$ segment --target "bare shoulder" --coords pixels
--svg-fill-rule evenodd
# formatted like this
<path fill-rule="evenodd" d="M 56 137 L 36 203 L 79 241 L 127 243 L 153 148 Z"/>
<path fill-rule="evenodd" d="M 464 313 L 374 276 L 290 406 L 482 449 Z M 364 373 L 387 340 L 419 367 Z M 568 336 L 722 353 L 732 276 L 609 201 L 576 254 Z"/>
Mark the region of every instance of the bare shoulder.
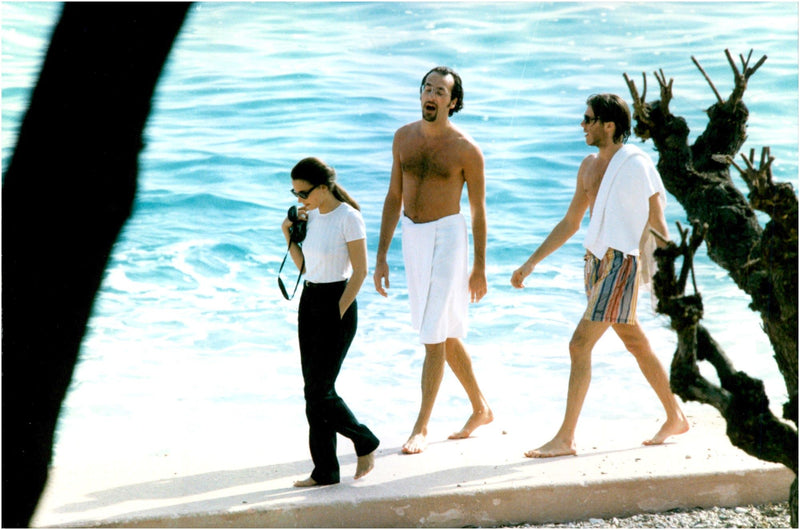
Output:
<path fill-rule="evenodd" d="M 395 141 L 402 142 L 406 140 L 413 135 L 418 133 L 420 125 L 419 121 L 415 122 L 409 123 L 399 128 L 395 133 L 394 137 Z"/>
<path fill-rule="evenodd" d="M 483 153 L 475 140 L 468 134 L 461 129 L 451 124 L 451 139 L 457 146 L 460 153 L 469 160 L 483 160 Z"/>
<path fill-rule="evenodd" d="M 464 145 L 465 148 L 474 149 L 480 150 L 478 146 L 474 139 L 467 133 L 463 130 L 455 125 L 451 121 L 450 125 L 449 130 L 450 137 L 454 140 Z"/>
<path fill-rule="evenodd" d="M 598 158 L 598 154 L 596 153 L 591 153 L 584 158 L 580 166 L 580 169 L 584 169 L 590 167 L 595 163 Z"/>
<path fill-rule="evenodd" d="M 597 153 L 593 153 L 586 156 L 581 163 L 579 167 L 578 175 L 579 180 L 583 175 L 590 173 L 592 169 L 596 164 L 599 157 Z"/>

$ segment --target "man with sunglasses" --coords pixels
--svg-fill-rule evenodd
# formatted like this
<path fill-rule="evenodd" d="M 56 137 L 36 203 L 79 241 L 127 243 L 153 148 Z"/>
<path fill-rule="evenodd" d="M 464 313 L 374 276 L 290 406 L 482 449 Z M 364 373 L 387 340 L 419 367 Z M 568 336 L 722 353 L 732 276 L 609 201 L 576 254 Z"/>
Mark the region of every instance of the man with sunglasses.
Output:
<path fill-rule="evenodd" d="M 451 368 L 466 391 L 474 411 L 461 430 L 451 435 L 451 439 L 466 438 L 477 428 L 492 421 L 492 413 L 480 390 L 473 372 L 471 360 L 460 339 L 466 335 L 467 304 L 478 301 L 488 292 L 485 267 L 486 233 L 484 165 L 482 152 L 472 139 L 452 124 L 449 118 L 463 106 L 463 90 L 460 76 L 448 67 L 436 67 L 424 75 L 420 88 L 422 119 L 401 127 L 395 134 L 393 145 L 393 162 L 388 192 L 384 204 L 374 277 L 375 289 L 384 297 L 389 286 L 388 250 L 402 211 L 402 244 L 413 326 L 418 330 L 426 351 L 422 374 L 422 398 L 419 413 L 411 434 L 403 449 L 406 454 L 421 453 L 427 446 L 427 427 L 446 364 Z M 461 194 L 466 183 L 471 212 L 474 252 L 472 271 L 468 271 L 468 239 L 466 222 L 460 211 Z"/>
<path fill-rule="evenodd" d="M 654 353 L 636 317 L 636 305 L 640 273 L 644 282 L 649 283 L 652 276 L 652 249 L 665 243 L 653 237 L 650 227 L 667 237 L 668 231 L 663 209 L 666 201 L 666 194 L 658 172 L 649 157 L 640 148 L 624 144 L 630 135 L 631 120 L 628 105 L 619 97 L 609 93 L 589 97 L 582 124 L 586 143 L 598 149 L 598 153 L 587 156 L 579 167 L 574 195 L 564 217 L 525 263 L 512 274 L 511 283 L 515 288 L 524 288 L 523 281 L 544 258 L 559 248 L 576 233 L 587 210 L 591 217 L 584 244 L 587 250 L 584 269 L 587 309 L 574 332 L 569 345 L 571 364 L 565 417 L 555 437 L 543 446 L 525 453 L 527 457 L 540 458 L 576 454 L 575 431 L 578 419 L 591 380 L 591 352 L 600 337 L 611 327 L 638 362 L 639 367 L 665 409 L 667 419 L 655 436 L 643 442 L 646 446 L 660 444 L 670 437 L 687 432 L 689 424 L 670 388 L 667 373 Z"/>

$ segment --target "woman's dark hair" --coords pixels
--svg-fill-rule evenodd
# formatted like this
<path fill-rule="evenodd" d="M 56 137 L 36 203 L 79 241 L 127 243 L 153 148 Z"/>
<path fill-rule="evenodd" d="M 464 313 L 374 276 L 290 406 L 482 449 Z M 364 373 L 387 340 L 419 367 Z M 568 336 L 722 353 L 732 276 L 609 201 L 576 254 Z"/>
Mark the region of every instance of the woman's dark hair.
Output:
<path fill-rule="evenodd" d="M 314 157 L 310 157 L 302 160 L 295 165 L 291 171 L 291 176 L 292 180 L 304 180 L 315 186 L 323 185 L 327 186 L 336 199 L 340 201 L 345 202 L 357 210 L 360 210 L 360 206 L 346 191 L 343 187 L 336 183 L 336 173 L 333 167 L 329 166 L 319 159 Z"/>
<path fill-rule="evenodd" d="M 615 132 L 613 140 L 616 143 L 625 143 L 631 135 L 631 117 L 629 108 L 625 101 L 617 95 L 611 94 L 596 94 L 589 97 L 586 103 L 594 111 L 594 116 L 598 118 L 603 122 L 611 122 L 615 124 Z"/>
<path fill-rule="evenodd" d="M 461 77 L 452 69 L 450 67 L 442 66 L 437 66 L 426 73 L 420 85 L 420 93 L 422 93 L 428 76 L 432 73 L 437 73 L 443 76 L 450 75 L 454 78 L 454 83 L 451 94 L 451 100 L 457 99 L 456 105 L 450 110 L 448 115 L 451 116 L 463 108 L 463 97 L 464 97 Z"/>

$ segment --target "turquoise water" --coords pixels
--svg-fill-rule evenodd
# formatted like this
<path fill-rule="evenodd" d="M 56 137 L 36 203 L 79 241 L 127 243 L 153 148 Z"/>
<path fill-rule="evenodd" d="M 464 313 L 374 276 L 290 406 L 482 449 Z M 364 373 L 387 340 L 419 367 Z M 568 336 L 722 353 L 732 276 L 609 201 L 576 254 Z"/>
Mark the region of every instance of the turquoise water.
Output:
<path fill-rule="evenodd" d="M 541 443 L 557 428 L 563 410 L 568 368 L 567 341 L 583 310 L 581 233 L 541 265 L 522 293 L 510 288 L 509 276 L 559 220 L 570 200 L 579 161 L 589 153 L 579 126 L 588 94 L 611 91 L 631 99 L 621 74 L 628 73 L 641 88 L 641 72 L 648 72 L 649 98 L 654 98 L 654 69 L 674 79 L 673 113 L 686 117 L 695 139 L 715 96 L 689 57 L 696 56 L 724 96 L 734 84 L 724 51 L 770 57 L 750 81 L 745 100 L 751 111 L 747 149 L 771 146 L 776 180 L 798 181 L 798 8 L 796 3 L 513 3 L 219 3 L 194 5 L 160 82 L 146 134 L 135 212 L 113 252 L 59 426 L 55 463 L 134 452 L 147 455 L 178 454 L 191 448 L 212 451 L 262 451 L 267 455 L 287 438 L 302 449 L 305 441 L 301 378 L 295 333 L 296 303 L 282 300 L 274 279 L 285 249 L 279 226 L 291 203 L 289 170 L 300 157 L 320 156 L 336 168 L 340 179 L 361 204 L 367 226 L 370 261 L 374 260 L 382 205 L 390 172 L 392 135 L 399 126 L 419 118 L 418 85 L 431 66 L 448 63 L 461 73 L 465 86 L 464 110 L 452 119 L 480 144 L 486 157 L 489 295 L 470 309 L 471 329 L 467 342 L 483 390 L 502 427 L 542 425 Z M 357 414 L 389 445 L 403 442 L 416 417 L 423 352 L 409 323 L 398 231 L 389 254 L 392 286 L 388 300 L 376 295 L 369 278 L 359 296 L 360 328 L 339 381 L 339 390 Z M 2 159 L 5 167 L 59 7 L 55 4 L 2 2 Z M 786 393 L 757 319 L 730 280 L 702 254 L 697 263 L 698 283 L 705 300 L 708 326 L 739 368 L 764 378 L 777 406 Z M 626 420 L 651 435 L 661 408 L 628 354 L 611 334 L 597 346 L 593 382 L 580 424 L 583 431 L 606 420 Z M 440 438 L 462 426 L 469 404 L 452 374 L 447 374 L 434 411 L 431 436 Z M 639 315 L 663 362 L 668 365 L 676 340 L 663 319 L 653 316 L 643 293 Z M 667 209 L 668 223 L 686 222 L 684 212 L 673 198 Z"/>

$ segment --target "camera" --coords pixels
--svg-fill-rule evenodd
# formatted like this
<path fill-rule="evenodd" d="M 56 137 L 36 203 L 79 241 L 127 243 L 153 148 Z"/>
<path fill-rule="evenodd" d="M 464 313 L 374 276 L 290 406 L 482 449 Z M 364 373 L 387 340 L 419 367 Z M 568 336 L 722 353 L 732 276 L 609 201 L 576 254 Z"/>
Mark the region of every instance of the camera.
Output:
<path fill-rule="evenodd" d="M 289 220 L 292 224 L 289 229 L 290 238 L 291 242 L 300 243 L 305 239 L 306 235 L 307 221 L 299 218 L 298 215 L 297 207 L 293 205 L 288 209 L 287 216 Z"/>

